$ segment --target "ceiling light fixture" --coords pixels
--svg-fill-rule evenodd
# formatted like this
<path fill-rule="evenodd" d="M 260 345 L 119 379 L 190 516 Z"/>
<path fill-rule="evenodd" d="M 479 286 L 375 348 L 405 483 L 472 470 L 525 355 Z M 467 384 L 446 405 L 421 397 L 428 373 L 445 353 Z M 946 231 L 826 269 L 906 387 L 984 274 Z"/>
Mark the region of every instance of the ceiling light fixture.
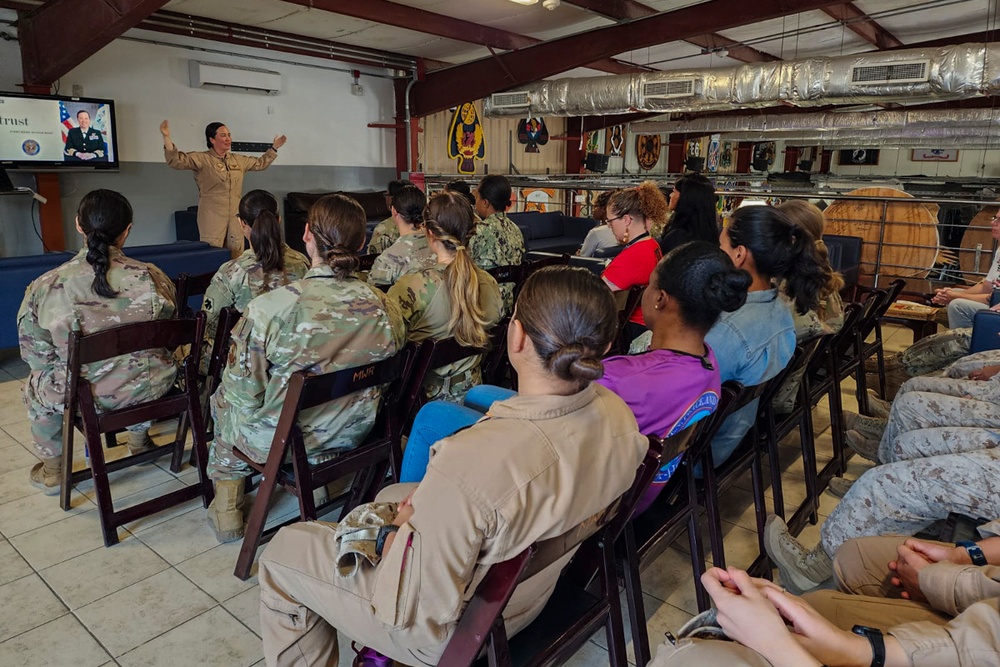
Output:
<path fill-rule="evenodd" d="M 510 0 L 513 2 L 523 5 L 531 5 L 535 4 L 539 1 L 537 0 Z"/>

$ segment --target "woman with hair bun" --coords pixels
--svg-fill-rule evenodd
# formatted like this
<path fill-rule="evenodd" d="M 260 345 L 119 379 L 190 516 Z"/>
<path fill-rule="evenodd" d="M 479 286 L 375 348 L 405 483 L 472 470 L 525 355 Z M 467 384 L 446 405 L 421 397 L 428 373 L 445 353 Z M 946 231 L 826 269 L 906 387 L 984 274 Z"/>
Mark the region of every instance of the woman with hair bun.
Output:
<path fill-rule="evenodd" d="M 650 225 L 662 223 L 666 218 L 668 209 L 666 201 L 656 184 L 651 181 L 647 181 L 638 186 L 617 191 L 611 197 L 608 203 L 606 224 L 610 227 L 616 239 L 625 246 L 607 267 L 602 275 L 604 281 L 612 291 L 627 291 L 635 286 L 644 286 L 649 283 L 650 275 L 662 256 L 659 244 L 649 234 Z M 636 308 L 627 326 L 626 337 L 629 342 L 647 330 L 641 309 Z"/>
<path fill-rule="evenodd" d="M 269 191 L 254 189 L 241 198 L 237 217 L 244 237 L 249 241 L 250 247 L 237 258 L 225 263 L 218 269 L 205 293 L 202 308 L 206 314 L 206 338 L 202 353 L 203 368 L 206 368 L 216 334 L 219 316 L 223 308 L 233 306 L 242 313 L 253 298 L 302 278 L 309 269 L 310 263 L 308 257 L 284 244 L 278 213 L 278 201 Z"/>
<path fill-rule="evenodd" d="M 511 187 L 506 178 L 500 175 L 487 175 L 481 180 L 474 193 L 475 199 L 475 211 L 480 217 L 469 240 L 469 251 L 473 262 L 480 268 L 487 271 L 497 267 L 521 264 L 525 251 L 524 239 L 521 230 L 507 217 L 506 212 L 509 207 L 512 193 Z M 509 314 L 513 305 L 513 296 L 514 284 L 505 282 L 500 287 L 504 305 L 503 312 Z"/>
<path fill-rule="evenodd" d="M 483 347 L 489 342 L 487 331 L 499 321 L 502 309 L 502 300 L 498 284 L 493 277 L 473 264 L 467 245 L 470 231 L 473 225 L 473 212 L 466 199 L 460 193 L 442 192 L 431 198 L 424 212 L 424 226 L 429 247 L 437 262 L 429 268 L 402 276 L 388 292 L 388 299 L 399 309 L 409 341 L 418 343 L 428 339 L 440 340 L 452 338 L 465 347 Z M 481 383 L 480 358 L 473 356 L 431 371 L 426 379 L 424 388 L 427 399 L 441 398 L 460 402 L 468 389 Z"/>
<path fill-rule="evenodd" d="M 81 199 L 76 216 L 76 229 L 85 239 L 85 247 L 70 261 L 40 276 L 28 286 L 17 317 L 21 356 L 31 369 L 23 391 L 35 450 L 41 461 L 30 470 L 30 483 L 48 495 L 59 494 L 62 471 L 62 432 L 70 331 L 78 330 L 86 335 L 124 324 L 172 318 L 175 312 L 175 289 L 171 281 L 155 266 L 127 258 L 121 249 L 131 231 L 134 213 L 126 198 L 113 190 L 92 190 Z M 92 383 L 98 411 L 112 410 L 158 398 L 173 386 L 177 369 L 170 350 L 147 350 L 101 362 L 99 369 L 84 364 L 81 375 Z M 152 446 L 147 433 L 149 424 L 128 427 L 128 449 L 134 455 Z"/>
<path fill-rule="evenodd" d="M 562 535 L 604 509 L 629 488 L 648 446 L 625 402 L 593 381 L 602 374 L 601 358 L 615 337 L 615 307 L 612 295 L 589 270 L 565 267 L 547 267 L 528 277 L 518 298 L 507 341 L 511 363 L 518 372 L 520 395 L 493 404 L 486 419 L 437 443 L 420 484 L 400 484 L 385 489 L 377 500 L 400 502 L 394 519 L 374 546 L 375 564 L 363 561 L 354 577 L 340 577 L 334 566 L 342 552 L 335 531 L 322 522 L 298 523 L 280 530 L 260 558 L 261 619 L 266 664 L 291 664 L 293 656 L 308 656 L 309 665 L 337 665 L 337 631 L 370 648 L 361 649 L 355 665 L 437 665 L 465 607 L 468 595 L 491 565 L 513 557 L 534 542 Z M 526 626 L 545 606 L 570 555 L 519 584 L 503 613 L 507 629 L 512 635 Z"/>
<path fill-rule="evenodd" d="M 215 483 L 216 496 L 208 511 L 209 522 L 221 542 L 239 539 L 243 536 L 244 479 L 252 470 L 232 453 L 233 446 L 260 462 L 266 461 L 291 374 L 301 369 L 320 374 L 368 364 L 392 357 L 403 345 L 403 330 L 394 309 L 388 306 L 384 294 L 357 277 L 358 254 L 365 241 L 365 213 L 358 203 L 342 194 L 322 196 L 309 211 L 303 239 L 312 262 L 303 279 L 253 298 L 233 333 L 233 347 L 218 390 L 211 398 L 212 415 L 215 421 L 215 437 L 210 447 L 208 469 Z M 328 458 L 361 445 L 373 426 L 382 392 L 377 386 L 327 404 L 321 412 L 305 412 L 299 423 L 309 457 Z"/>
<path fill-rule="evenodd" d="M 751 280 L 750 273 L 735 268 L 729 257 L 714 243 L 692 242 L 680 246 L 667 255 L 657 264 L 644 293 L 641 306 L 652 335 L 649 350 L 639 355 L 610 357 L 604 360 L 605 374 L 598 382 L 620 396 L 634 412 L 640 429 L 643 433 L 664 438 L 676 434 L 715 411 L 721 391 L 719 364 L 705 338 L 722 313 L 735 311 L 745 303 Z M 680 455 L 663 466 L 637 508 L 636 513 L 644 511 L 660 492 L 680 463 Z"/>
<path fill-rule="evenodd" d="M 375 285 L 387 288 L 393 284 L 403 275 L 416 272 L 433 266 L 437 261 L 436 255 L 430 248 L 423 227 L 423 215 L 427 200 L 425 194 L 417 186 L 409 185 L 404 187 L 394 196 L 390 209 L 399 236 L 392 245 L 377 256 L 368 275 L 369 282 Z"/>

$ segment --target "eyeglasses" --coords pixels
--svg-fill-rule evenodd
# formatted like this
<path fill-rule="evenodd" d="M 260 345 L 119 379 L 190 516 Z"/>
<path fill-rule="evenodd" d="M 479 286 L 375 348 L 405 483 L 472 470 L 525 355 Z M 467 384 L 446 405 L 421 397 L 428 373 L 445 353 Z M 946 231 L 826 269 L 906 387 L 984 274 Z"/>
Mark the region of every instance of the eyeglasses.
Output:
<path fill-rule="evenodd" d="M 605 222 L 606 225 L 610 226 L 612 222 L 622 219 L 628 215 L 629 214 L 625 214 L 625 215 L 618 216 L 613 218 L 606 219 Z"/>

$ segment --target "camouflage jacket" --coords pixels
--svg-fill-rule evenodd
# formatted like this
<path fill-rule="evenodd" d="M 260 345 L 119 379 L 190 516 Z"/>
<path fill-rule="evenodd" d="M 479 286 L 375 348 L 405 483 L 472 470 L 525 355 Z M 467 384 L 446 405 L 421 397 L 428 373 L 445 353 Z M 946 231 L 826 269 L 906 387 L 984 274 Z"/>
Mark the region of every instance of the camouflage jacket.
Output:
<path fill-rule="evenodd" d="M 223 264 L 216 273 L 206 291 L 202 307 L 206 314 L 206 338 L 202 354 L 203 372 L 207 367 L 207 363 L 212 351 L 212 346 L 216 335 L 219 315 L 224 308 L 232 306 L 242 313 L 251 300 L 262 294 L 304 277 L 310 266 L 310 261 L 305 255 L 285 245 L 283 249 L 284 273 L 273 272 L 265 273 L 252 249 L 248 249 L 239 257 Z"/>
<path fill-rule="evenodd" d="M 496 267 L 521 264 L 525 253 L 525 246 L 522 232 L 507 216 L 504 212 L 496 212 L 475 225 L 474 232 L 468 240 L 469 250 L 474 263 L 480 268 L 488 271 Z M 504 313 L 512 313 L 514 285 L 510 283 L 504 283 L 500 287 L 504 305 Z"/>
<path fill-rule="evenodd" d="M 218 392 L 212 396 L 211 406 L 216 425 L 216 437 L 228 446 L 257 452 L 263 459 L 269 449 L 286 394 L 289 377 L 298 370 L 325 373 L 359 366 L 394 356 L 403 344 L 403 330 L 396 311 L 386 303 L 385 296 L 355 276 L 337 280 L 329 266 L 309 269 L 304 279 L 259 296 L 250 302 L 243 318 L 234 329 L 234 341 Z M 299 423 L 308 452 L 352 449 L 361 443 L 372 428 L 381 396 L 381 388 L 371 388 L 303 413 Z"/>
<path fill-rule="evenodd" d="M 453 337 L 453 331 L 449 326 L 451 315 L 451 301 L 444 285 L 445 264 L 439 263 L 434 266 L 419 272 L 402 276 L 389 291 L 388 298 L 398 309 L 405 326 L 407 340 L 418 343 L 428 339 L 441 340 Z M 469 388 L 482 383 L 479 356 L 472 357 L 432 370 L 425 383 L 425 392 L 429 400 L 437 398 L 460 402 Z M 501 317 L 502 302 L 497 282 L 483 270 L 476 269 L 479 280 L 479 304 L 483 311 L 489 327 L 495 325 Z"/>
<path fill-rule="evenodd" d="M 392 245 L 400 236 L 397 226 L 393 218 L 389 217 L 378 224 L 374 229 L 367 248 L 367 254 L 380 254 Z"/>
<path fill-rule="evenodd" d="M 429 247 L 425 233 L 421 230 L 411 234 L 401 236 L 387 249 L 376 258 L 368 275 L 368 280 L 371 284 L 388 286 L 392 285 L 403 275 L 420 271 L 433 266 L 437 263 L 437 256 Z"/>
<path fill-rule="evenodd" d="M 69 333 L 74 330 L 89 334 L 123 324 L 172 318 L 175 312 L 175 289 L 173 283 L 156 266 L 127 258 L 118 247 L 111 246 L 108 283 L 119 295 L 112 298 L 99 297 L 92 289 L 94 269 L 86 260 L 87 250 L 83 249 L 70 261 L 42 275 L 29 285 L 17 315 L 17 321 L 21 356 L 31 369 L 25 388 L 25 399 L 59 410 L 63 408 L 67 370 Z M 84 366 L 81 373 L 92 382 L 98 409 L 110 410 L 158 397 L 174 383 L 177 370 L 171 351 L 165 350 L 144 351 Z"/>

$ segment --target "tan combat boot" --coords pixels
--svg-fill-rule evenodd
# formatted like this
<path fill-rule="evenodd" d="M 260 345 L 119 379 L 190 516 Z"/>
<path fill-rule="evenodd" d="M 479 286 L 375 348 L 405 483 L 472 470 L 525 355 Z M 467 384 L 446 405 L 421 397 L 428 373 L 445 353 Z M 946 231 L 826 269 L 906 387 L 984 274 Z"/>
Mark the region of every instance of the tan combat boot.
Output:
<path fill-rule="evenodd" d="M 43 460 L 31 468 L 30 475 L 30 481 L 31 485 L 42 490 L 45 495 L 53 496 L 59 494 L 61 485 L 62 469 L 62 457 L 44 458 Z"/>
<path fill-rule="evenodd" d="M 238 480 L 220 480 L 215 482 L 215 497 L 208 509 L 208 519 L 220 542 L 230 542 L 242 539 L 244 535 L 243 507 L 244 503 L 244 479 Z"/>

